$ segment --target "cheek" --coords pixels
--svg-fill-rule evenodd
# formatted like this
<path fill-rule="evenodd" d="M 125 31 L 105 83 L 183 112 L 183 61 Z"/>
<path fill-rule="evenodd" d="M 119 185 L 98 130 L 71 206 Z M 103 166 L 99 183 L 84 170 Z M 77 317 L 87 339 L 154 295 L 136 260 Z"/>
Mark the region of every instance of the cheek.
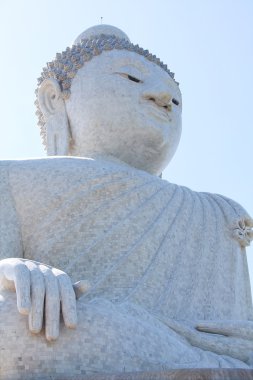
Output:
<path fill-rule="evenodd" d="M 175 146 L 175 150 L 176 149 L 179 143 L 181 137 L 182 127 L 181 115 L 176 115 L 176 116 L 172 124 L 172 131 L 173 145 Z"/>
<path fill-rule="evenodd" d="M 88 82 L 77 85 L 73 88 L 73 92 L 70 98 L 66 103 L 67 111 L 73 131 L 73 137 L 79 138 L 83 138 L 84 130 L 93 134 L 92 129 L 98 130 L 110 127 L 111 130 L 122 129 L 126 131 L 135 125 L 144 123 L 145 117 L 140 102 L 140 89 L 137 85 L 133 85 L 122 79 L 110 77 L 110 80 L 103 78 L 97 78 L 92 83 Z"/>

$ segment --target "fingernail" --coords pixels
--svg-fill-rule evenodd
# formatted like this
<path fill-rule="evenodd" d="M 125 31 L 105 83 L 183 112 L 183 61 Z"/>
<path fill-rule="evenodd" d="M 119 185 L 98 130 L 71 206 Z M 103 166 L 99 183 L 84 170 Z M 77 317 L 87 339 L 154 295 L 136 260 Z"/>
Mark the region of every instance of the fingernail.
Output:
<path fill-rule="evenodd" d="M 18 307 L 19 313 L 23 315 L 28 315 L 30 310 L 30 308 L 24 307 Z"/>
<path fill-rule="evenodd" d="M 50 323 L 50 327 L 46 327 L 46 339 L 49 341 L 53 341 L 57 339 L 59 335 L 59 327 L 56 323 L 52 323 L 51 325 Z"/>

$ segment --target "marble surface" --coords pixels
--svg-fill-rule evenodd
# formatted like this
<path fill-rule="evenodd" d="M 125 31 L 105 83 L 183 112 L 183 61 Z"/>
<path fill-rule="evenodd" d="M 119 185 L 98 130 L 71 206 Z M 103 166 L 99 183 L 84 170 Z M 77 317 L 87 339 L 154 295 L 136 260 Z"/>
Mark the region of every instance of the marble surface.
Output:
<path fill-rule="evenodd" d="M 159 175 L 173 157 L 180 139 L 182 101 L 179 87 L 167 70 L 141 54 L 125 49 L 103 51 L 78 69 L 71 81 L 71 94 L 67 97 L 56 77 L 48 77 L 41 83 L 37 93 L 40 110 L 43 114 L 46 148 L 51 158 L 0 162 L 0 283 L 1 287 L 0 300 L 0 370 L 5 379 L 39 379 L 45 376 L 61 377 L 113 372 L 156 371 L 184 368 L 235 368 L 248 369 L 253 367 L 253 312 L 245 248 L 253 238 L 253 220 L 239 204 L 221 195 L 201 193 L 163 181 Z"/>

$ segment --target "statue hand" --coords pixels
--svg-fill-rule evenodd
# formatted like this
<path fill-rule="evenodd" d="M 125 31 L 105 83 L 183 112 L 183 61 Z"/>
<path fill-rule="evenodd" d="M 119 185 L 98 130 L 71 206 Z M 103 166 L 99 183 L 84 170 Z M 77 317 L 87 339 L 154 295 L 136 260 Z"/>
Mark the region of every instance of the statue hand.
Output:
<path fill-rule="evenodd" d="M 38 333 L 42 330 L 43 316 L 45 313 L 45 329 L 46 339 L 50 341 L 56 339 L 59 335 L 60 311 L 60 304 L 65 325 L 69 328 L 75 328 L 77 323 L 76 304 L 76 298 L 82 293 L 87 290 L 87 286 L 82 281 L 76 284 L 74 289 L 68 275 L 64 272 L 55 268 L 36 262 L 30 260 L 15 258 L 5 259 L 0 261 L 0 285 L 2 288 L 16 290 L 17 298 L 17 308 L 20 313 L 29 316 L 29 330 L 34 333 Z"/>
<path fill-rule="evenodd" d="M 240 351 L 240 354 L 248 364 L 252 364 L 253 357 L 252 353 L 253 349 L 253 321 L 247 320 L 240 320 L 236 321 L 230 320 L 223 321 L 203 321 L 198 323 L 196 327 L 197 330 L 204 333 L 215 334 L 214 337 L 220 337 L 221 342 L 224 338 L 228 342 L 228 346 L 232 351 L 235 347 L 237 352 Z M 234 347 L 231 349 L 232 344 Z"/>
<path fill-rule="evenodd" d="M 187 325 L 177 321 L 168 320 L 167 325 L 169 326 L 175 331 L 186 338 L 193 346 L 222 355 L 227 355 L 243 361 L 249 364 L 252 364 L 253 340 L 253 321 L 203 321 L 199 322 L 194 326 Z"/>

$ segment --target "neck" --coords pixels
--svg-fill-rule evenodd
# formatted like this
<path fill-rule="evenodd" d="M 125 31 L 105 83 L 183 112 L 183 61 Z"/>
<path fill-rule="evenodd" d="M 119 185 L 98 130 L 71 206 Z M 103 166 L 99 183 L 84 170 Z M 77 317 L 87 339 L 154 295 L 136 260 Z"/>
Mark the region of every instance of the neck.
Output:
<path fill-rule="evenodd" d="M 132 160 L 132 162 L 128 163 L 128 161 L 123 159 L 119 159 L 119 158 L 112 154 L 99 151 L 89 150 L 88 148 L 81 152 L 74 147 L 73 146 L 71 150 L 70 148 L 69 156 L 90 158 L 96 160 L 102 161 L 110 163 L 113 163 L 126 168 L 133 169 L 142 170 L 147 172 L 152 175 L 159 176 L 161 172 L 162 171 L 152 170 L 151 171 L 152 165 L 149 171 L 149 165 L 143 166 L 145 167 L 140 166 L 136 160 Z M 146 164 L 147 162 L 149 160 L 146 160 Z M 136 161 L 136 166 L 135 164 Z"/>
<path fill-rule="evenodd" d="M 111 155 L 107 155 L 100 153 L 93 153 L 95 152 L 85 155 L 86 158 L 92 159 L 98 161 L 103 161 L 107 163 L 110 163 L 118 165 L 126 168 L 132 169 L 134 168 L 123 161 Z M 77 155 L 72 155 L 75 156 Z"/>

